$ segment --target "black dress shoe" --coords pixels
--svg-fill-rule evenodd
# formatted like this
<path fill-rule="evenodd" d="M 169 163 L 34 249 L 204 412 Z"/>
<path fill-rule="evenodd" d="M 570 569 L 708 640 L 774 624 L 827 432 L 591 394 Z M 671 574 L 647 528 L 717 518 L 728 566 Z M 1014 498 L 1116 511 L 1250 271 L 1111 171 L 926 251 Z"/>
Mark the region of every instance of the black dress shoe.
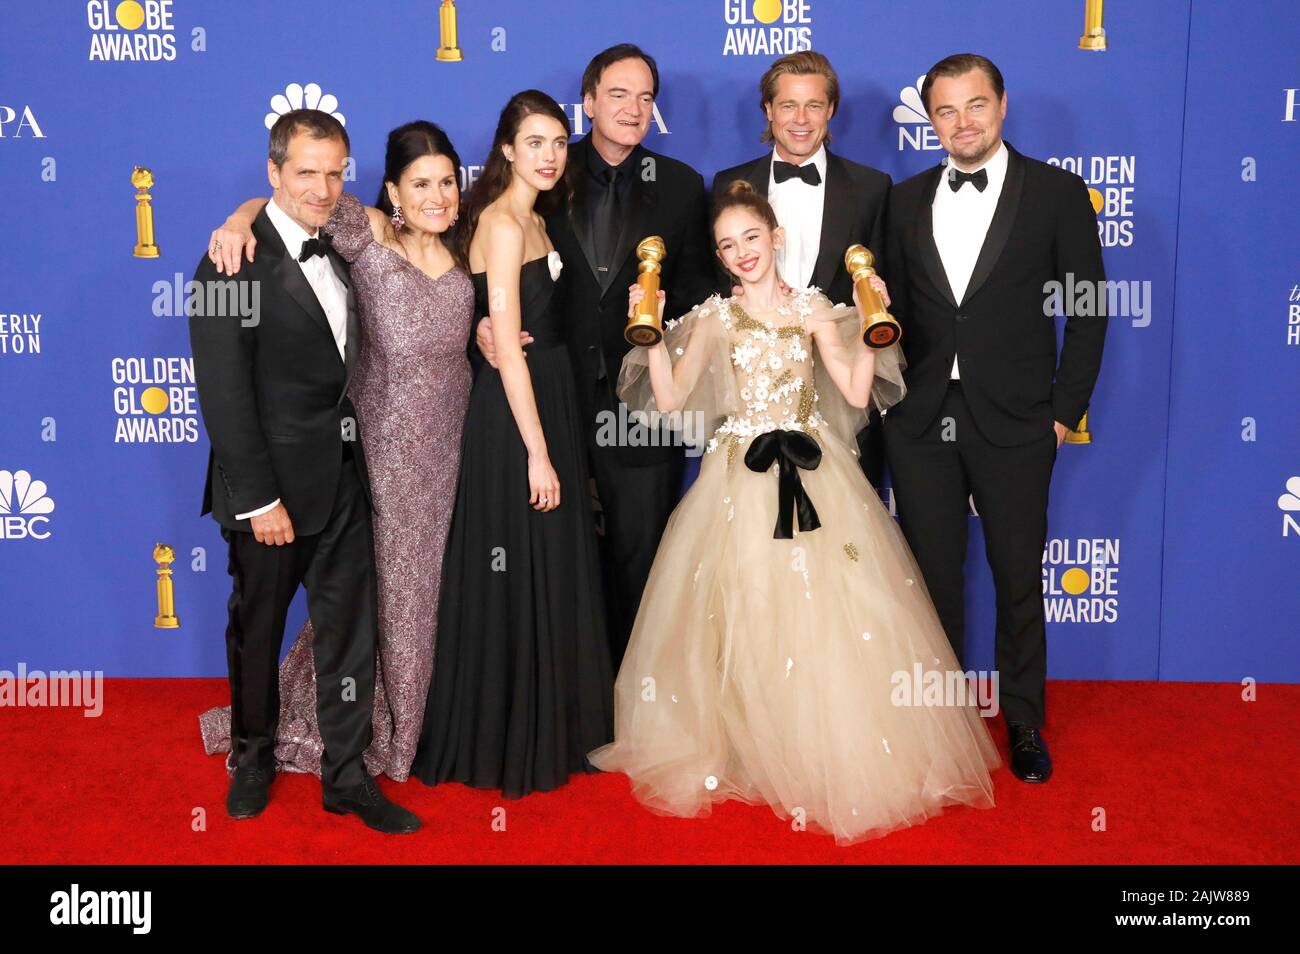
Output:
<path fill-rule="evenodd" d="M 417 816 L 386 798 L 371 777 L 367 775 L 364 782 L 350 788 L 325 792 L 323 796 L 323 806 L 326 811 L 337 814 L 356 813 L 368 827 L 384 833 L 393 834 L 413 833 L 421 828 L 421 822 Z"/>
<path fill-rule="evenodd" d="M 236 769 L 229 788 L 227 800 L 227 808 L 229 816 L 234 819 L 245 819 L 255 817 L 263 811 L 269 800 L 269 789 L 275 774 L 274 770 L 268 770 L 255 767 L 242 767 Z"/>
<path fill-rule="evenodd" d="M 1011 752 L 1011 767 L 1013 772 L 1020 780 L 1033 783 L 1046 782 L 1052 774 L 1052 762 L 1040 730 L 1026 724 L 1012 722 L 1008 723 Z"/>

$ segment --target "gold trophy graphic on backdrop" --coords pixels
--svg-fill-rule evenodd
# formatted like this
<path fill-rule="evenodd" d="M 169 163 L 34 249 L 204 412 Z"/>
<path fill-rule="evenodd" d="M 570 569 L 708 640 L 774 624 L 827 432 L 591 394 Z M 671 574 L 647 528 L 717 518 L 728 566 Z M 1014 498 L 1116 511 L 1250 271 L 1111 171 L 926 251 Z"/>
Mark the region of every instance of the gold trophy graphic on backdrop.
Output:
<path fill-rule="evenodd" d="M 649 347 L 657 344 L 663 339 L 663 329 L 658 313 L 659 277 L 666 252 L 664 241 L 660 236 L 654 235 L 643 239 L 635 249 L 640 262 L 638 268 L 637 284 L 643 289 L 644 295 L 635 312 L 625 325 L 625 339 L 634 346 Z"/>
<path fill-rule="evenodd" d="M 1065 439 L 1065 443 L 1076 444 L 1088 444 L 1092 443 L 1091 433 L 1088 429 L 1088 412 L 1085 411 L 1076 428 L 1072 430 L 1067 430 Z"/>
<path fill-rule="evenodd" d="M 439 10 L 440 45 L 436 54 L 436 60 L 442 62 L 459 62 L 463 59 L 461 50 L 458 45 L 457 24 L 457 11 L 453 0 L 442 0 Z"/>
<path fill-rule="evenodd" d="M 1095 51 L 1104 51 L 1108 48 L 1106 34 L 1103 24 L 1103 0 L 1086 0 L 1085 13 L 1085 31 L 1078 42 L 1079 49 Z"/>
<path fill-rule="evenodd" d="M 898 322 L 887 310 L 880 295 L 871 285 L 869 279 L 874 273 L 874 255 L 864 245 L 854 244 L 847 249 L 844 258 L 845 266 L 852 278 L 858 297 L 859 309 L 863 319 L 863 342 L 873 349 L 885 349 L 901 339 L 901 327 Z"/>
<path fill-rule="evenodd" d="M 148 190 L 153 187 L 154 181 L 151 170 L 135 165 L 131 177 L 132 184 L 136 189 L 136 217 L 137 241 L 133 253 L 135 257 L 148 258 L 158 258 L 160 253 L 154 239 L 153 211 Z"/>
<path fill-rule="evenodd" d="M 157 564 L 157 596 L 158 612 L 154 622 L 155 628 L 180 628 L 179 620 L 175 614 L 174 595 L 171 564 L 175 558 L 173 548 L 167 544 L 157 543 L 153 551 L 153 558 Z"/>

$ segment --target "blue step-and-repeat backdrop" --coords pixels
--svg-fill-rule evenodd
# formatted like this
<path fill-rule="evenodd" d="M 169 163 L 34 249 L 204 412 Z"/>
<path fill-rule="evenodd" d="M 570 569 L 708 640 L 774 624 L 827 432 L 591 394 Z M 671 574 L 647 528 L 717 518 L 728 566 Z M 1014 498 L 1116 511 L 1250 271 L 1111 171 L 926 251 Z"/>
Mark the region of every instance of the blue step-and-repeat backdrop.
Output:
<path fill-rule="evenodd" d="M 438 62 L 440 0 L 285 3 L 200 0 L 56 0 L 7 6 L 0 38 L 0 536 L 0 670 L 102 670 L 110 676 L 223 675 L 227 555 L 215 523 L 198 513 L 208 448 L 198 409 L 180 293 L 214 228 L 243 198 L 266 194 L 266 131 L 276 114 L 302 102 L 336 112 L 349 129 L 355 162 L 347 188 L 374 202 L 387 130 L 417 117 L 443 124 L 461 153 L 467 183 L 477 176 L 500 108 L 514 91 L 535 85 L 566 105 L 575 135 L 586 133 L 578 82 L 589 56 L 614 42 L 635 41 L 658 58 L 663 84 L 647 146 L 689 162 L 705 176 L 761 153 L 757 78 L 776 55 L 811 45 L 829 56 L 840 74 L 844 101 L 832 124 L 836 151 L 903 179 L 937 162 L 942 154 L 920 106 L 917 78 L 946 53 L 980 51 L 1001 65 L 1009 88 L 1005 137 L 1021 151 L 1078 172 L 1092 189 L 1109 278 L 1125 314 L 1111 321 L 1103 368 L 1088 420 L 1093 443 L 1064 446 L 1057 464 L 1043 574 L 1052 678 L 1297 681 L 1300 677 L 1300 116 L 1300 6 L 1291 0 L 1107 0 L 1105 52 L 1079 50 L 1086 0 L 916 0 L 624 0 L 549 2 L 462 0 L 455 4 L 461 62 Z M 994 602 L 977 516 L 971 516 L 969 667 L 991 669 Z M 147 167 L 159 258 L 137 258 L 135 166 Z M 158 629 L 154 547 L 172 546 L 177 629 Z M 288 637 L 306 614 L 300 598 Z"/>

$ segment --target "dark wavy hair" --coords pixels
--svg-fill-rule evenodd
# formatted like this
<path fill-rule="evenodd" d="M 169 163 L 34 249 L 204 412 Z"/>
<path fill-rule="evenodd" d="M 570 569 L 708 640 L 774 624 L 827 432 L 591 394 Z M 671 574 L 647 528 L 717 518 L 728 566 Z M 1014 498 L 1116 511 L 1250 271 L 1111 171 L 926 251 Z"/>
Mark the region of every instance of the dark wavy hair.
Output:
<path fill-rule="evenodd" d="M 387 184 L 397 185 L 407 168 L 416 160 L 425 156 L 445 156 L 451 163 L 459 185 L 460 159 L 449 138 L 440 126 L 425 120 L 415 120 L 391 130 L 387 138 L 383 179 L 375 205 L 386 217 L 391 218 L 394 208 L 388 195 Z M 464 231 L 458 223 L 443 233 L 442 240 L 458 266 L 468 271 L 467 244 L 463 239 Z"/>
<path fill-rule="evenodd" d="M 555 118 L 567 131 L 569 127 L 568 117 L 552 97 L 536 89 L 530 89 L 514 94 L 501 112 L 490 150 L 480 175 L 469 193 L 461 219 L 463 227 L 464 247 L 467 250 L 476 230 L 479 219 L 484 209 L 508 189 L 513 175 L 513 168 L 503 155 L 502 146 L 513 143 L 523 121 L 530 115 L 540 114 Z M 566 174 L 558 179 L 554 188 L 539 194 L 535 208 L 539 215 L 545 216 L 567 205 L 572 192 L 571 178 Z"/>

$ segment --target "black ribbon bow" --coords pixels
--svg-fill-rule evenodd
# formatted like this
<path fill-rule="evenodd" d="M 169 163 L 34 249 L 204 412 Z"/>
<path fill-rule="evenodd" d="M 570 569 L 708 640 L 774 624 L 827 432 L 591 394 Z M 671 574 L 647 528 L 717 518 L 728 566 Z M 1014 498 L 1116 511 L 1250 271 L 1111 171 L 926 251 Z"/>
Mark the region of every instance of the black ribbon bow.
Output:
<path fill-rule="evenodd" d="M 297 260 L 303 262 L 316 255 L 327 257 L 327 253 L 331 247 L 331 241 L 330 236 L 323 232 L 317 237 L 310 237 L 304 241 Z"/>
<path fill-rule="evenodd" d="M 768 471 L 774 461 L 779 464 L 778 515 L 773 539 L 793 539 L 793 518 L 796 507 L 798 512 L 798 527 L 801 532 L 810 532 L 821 527 L 818 515 L 800 480 L 797 469 L 813 470 L 818 467 L 822 455 L 820 447 L 814 438 L 802 431 L 777 430 L 764 433 L 753 439 L 745 457 L 745 464 L 750 470 L 761 473 Z"/>
<path fill-rule="evenodd" d="M 957 192 L 965 182 L 970 181 L 977 191 L 983 192 L 988 183 L 988 177 L 987 170 L 983 168 L 973 173 L 964 172 L 954 167 L 950 167 L 949 174 L 949 184 L 952 191 Z"/>
<path fill-rule="evenodd" d="M 815 164 L 811 163 L 797 166 L 791 163 L 775 159 L 773 167 L 773 179 L 778 185 L 792 178 L 798 178 L 812 186 L 818 186 L 821 182 L 821 176 Z"/>

